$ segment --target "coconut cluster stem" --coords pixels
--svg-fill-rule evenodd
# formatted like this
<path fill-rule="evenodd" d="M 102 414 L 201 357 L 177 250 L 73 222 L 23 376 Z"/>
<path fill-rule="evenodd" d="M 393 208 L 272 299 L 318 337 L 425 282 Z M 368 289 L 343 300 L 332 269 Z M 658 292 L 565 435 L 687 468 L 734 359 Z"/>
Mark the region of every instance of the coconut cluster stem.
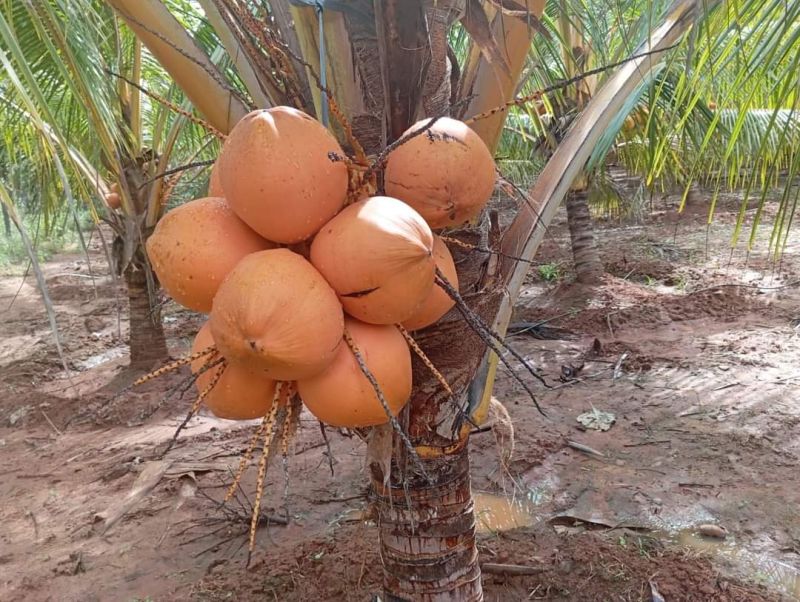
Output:
<path fill-rule="evenodd" d="M 249 535 L 248 553 L 247 557 L 246 566 L 249 566 L 251 557 L 255 544 L 255 538 L 263 493 L 265 479 L 271 444 L 274 434 L 274 428 L 277 415 L 280 405 L 280 400 L 283 392 L 284 382 L 279 381 L 276 386 L 274 402 L 267 418 L 263 432 L 263 445 L 262 454 L 259 463 L 256 490 L 256 496 L 253 505 Z"/>
<path fill-rule="evenodd" d="M 535 264 L 536 262 L 532 260 L 528 260 L 498 251 L 486 247 L 465 242 L 455 238 L 443 235 L 439 235 L 440 239 L 446 242 L 470 251 L 477 251 L 494 255 L 510 259 L 514 261 L 531 264 Z"/>
<path fill-rule="evenodd" d="M 436 116 L 430 118 L 423 127 L 403 136 L 387 146 L 378 156 L 369 167 L 363 176 L 363 180 L 366 181 L 379 169 L 385 164 L 390 154 L 399 147 L 408 142 L 412 139 L 429 131 L 442 116 Z"/>
<path fill-rule="evenodd" d="M 348 346 L 351 350 L 358 364 L 361 371 L 370 383 L 394 430 L 401 439 L 408 453 L 414 461 L 423 477 L 430 482 L 431 479 L 424 467 L 412 443 L 397 419 L 392 412 L 376 378 L 367 365 L 361 353 L 349 332 L 345 329 L 344 334 L 344 338 Z"/>
<path fill-rule="evenodd" d="M 170 363 L 137 379 L 130 387 L 138 386 L 175 370 L 196 360 L 216 352 L 217 350 L 215 346 L 210 346 L 183 358 L 181 358 Z"/>
<path fill-rule="evenodd" d="M 136 88 L 147 96 L 190 121 L 204 128 L 211 134 L 223 142 L 226 137 L 223 133 L 206 121 L 185 110 L 173 103 L 154 93 L 126 77 L 107 68 L 104 70 L 110 75 L 118 78 Z"/>
<path fill-rule="evenodd" d="M 208 385 L 200 392 L 181 424 L 177 428 L 172 438 L 166 448 L 161 455 L 162 459 L 170 451 L 176 442 L 178 437 L 182 431 L 188 424 L 191 419 L 196 415 L 203 401 L 211 392 L 218 383 L 227 368 L 227 364 L 224 358 L 221 357 L 204 368 L 209 369 L 215 366 L 220 366 L 219 371 L 215 373 Z"/>
<path fill-rule="evenodd" d="M 330 110 L 332 114 L 344 131 L 348 144 L 350 144 L 354 152 L 356 161 L 363 164 L 367 164 L 367 155 L 362 145 L 355 136 L 350 123 L 341 110 L 336 102 L 333 94 L 329 88 L 323 84 L 319 76 L 313 66 L 295 53 L 286 43 L 281 40 L 276 40 L 276 42 L 289 57 L 301 65 L 306 68 L 318 89 L 325 95 L 328 101 Z"/>
<path fill-rule="evenodd" d="M 225 504 L 232 499 L 239 485 L 241 479 L 251 459 L 256 446 L 260 438 L 262 437 L 268 426 L 271 413 L 267 413 L 263 418 L 261 424 L 253 433 L 247 447 L 241 457 L 235 474 L 234 475 L 234 480 L 228 488 L 225 495 L 222 500 L 221 505 Z M 275 404 L 275 400 L 273 400 L 273 408 Z"/>
<path fill-rule="evenodd" d="M 221 365 L 225 361 L 223 357 L 218 357 L 217 353 L 214 352 L 209 355 L 207 360 L 200 368 L 185 379 L 179 382 L 169 390 L 167 392 L 156 405 L 146 411 L 141 413 L 139 419 L 144 420 L 148 419 L 160 409 L 176 392 L 180 391 L 178 399 L 182 400 L 187 392 L 194 386 L 201 375 L 211 369 Z"/>
<path fill-rule="evenodd" d="M 500 112 L 504 112 L 513 107 L 520 106 L 539 99 L 543 96 L 551 92 L 568 87 L 580 81 L 601 73 L 614 69 L 629 62 L 637 60 L 653 54 L 661 53 L 673 49 L 681 43 L 679 42 L 670 46 L 656 50 L 640 53 L 626 58 L 622 60 L 583 72 L 571 78 L 567 79 L 533 92 L 527 95 L 515 98 L 503 104 L 473 116 L 464 121 L 468 125 L 482 119 L 488 118 Z"/>
<path fill-rule="evenodd" d="M 296 399 L 291 399 L 287 405 L 287 412 L 281 433 L 281 455 L 284 480 L 284 487 L 283 496 L 285 517 L 288 523 L 290 518 L 288 501 L 290 481 L 288 465 L 288 459 L 289 443 L 294 431 L 295 425 L 299 423 L 299 415 L 301 408 L 294 403 Z"/>
<path fill-rule="evenodd" d="M 225 80 L 222 75 L 184 50 L 163 34 L 137 19 L 128 12 L 118 6 L 114 9 L 122 15 L 124 19 L 138 26 L 148 33 L 154 36 L 180 54 L 184 58 L 197 66 L 207 73 L 212 79 L 229 93 L 238 99 L 251 110 L 255 109 L 255 105 Z"/>

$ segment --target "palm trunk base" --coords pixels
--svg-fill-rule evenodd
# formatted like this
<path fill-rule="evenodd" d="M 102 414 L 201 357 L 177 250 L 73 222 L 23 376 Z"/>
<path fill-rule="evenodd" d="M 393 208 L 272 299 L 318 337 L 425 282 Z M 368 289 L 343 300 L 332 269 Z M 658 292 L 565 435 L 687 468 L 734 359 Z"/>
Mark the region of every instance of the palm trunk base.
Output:
<path fill-rule="evenodd" d="M 168 351 L 162 322 L 160 309 L 151 307 L 146 278 L 144 271 L 129 269 L 125 274 L 129 303 L 129 332 L 130 366 L 148 368 L 156 362 L 163 360 L 168 356 Z"/>
<path fill-rule="evenodd" d="M 591 217 L 588 206 L 588 189 L 569 191 L 566 200 L 566 207 L 572 247 L 573 259 L 577 281 L 584 284 L 596 284 L 600 282 L 604 271 L 592 225 Z"/>
<path fill-rule="evenodd" d="M 384 594 L 387 601 L 440 602 L 479 602 L 483 600 L 481 576 L 475 539 L 475 520 L 470 483 L 467 441 L 463 440 L 453 451 L 422 459 L 422 463 L 431 480 L 427 482 L 409 458 L 405 480 L 395 468 L 390 485 L 384 486 L 380 471 L 373 464 L 373 485 L 378 497 L 380 545 L 384 571 Z"/>

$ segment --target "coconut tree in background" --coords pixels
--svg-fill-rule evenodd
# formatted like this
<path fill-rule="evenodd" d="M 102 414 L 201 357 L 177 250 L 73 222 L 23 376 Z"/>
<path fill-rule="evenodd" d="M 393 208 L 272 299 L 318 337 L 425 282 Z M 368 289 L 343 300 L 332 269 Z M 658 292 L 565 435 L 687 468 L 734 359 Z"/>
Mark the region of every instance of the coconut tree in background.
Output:
<path fill-rule="evenodd" d="M 604 271 L 592 226 L 588 202 L 591 175 L 585 171 L 575 179 L 565 201 L 568 226 L 570 234 L 573 259 L 577 281 L 586 284 L 598 284 Z M 561 2 L 558 18 L 560 39 L 565 70 L 564 76 L 569 79 L 585 72 L 591 63 L 591 49 L 583 33 L 582 23 L 576 19 L 567 2 Z M 582 80 L 562 93 L 559 105 L 562 109 L 553 115 L 563 116 L 564 112 L 576 114 L 583 108 L 594 92 L 597 81 L 595 77 Z"/>
<path fill-rule="evenodd" d="M 698 183 L 712 191 L 708 210 L 711 223 L 718 194 L 725 189 L 746 191 L 734 238 L 738 240 L 747 218 L 746 207 L 756 205 L 749 241 L 752 245 L 772 189 L 784 190 L 770 237 L 771 248 L 778 254 L 785 243 L 796 200 L 796 188 L 780 186 L 794 175 L 800 124 L 796 108 L 797 21 L 799 6 L 752 2 L 728 2 L 695 30 L 690 39 L 648 74 L 611 123 L 594 150 L 584 172 L 596 185 L 588 190 L 591 197 L 606 196 L 606 159 L 611 151 L 629 173 L 642 176 L 646 190 L 680 187 L 685 204 L 691 186 Z M 628 54 L 651 24 L 639 17 L 646 6 L 657 2 L 617 2 L 601 11 L 591 2 L 568 0 L 551 3 L 541 20 L 549 35 L 534 38 L 531 55 L 540 68 L 533 71 L 522 87 L 525 93 L 573 76 L 580 58 L 582 71 L 615 62 Z M 547 103 L 512 111 L 500 168 L 513 172 L 522 159 L 550 154 L 574 117 L 579 88 L 569 88 L 550 95 Z M 575 193 L 567 198 L 570 231 L 574 241 L 573 254 L 579 279 L 584 265 L 596 265 L 589 209 L 582 201 L 586 194 Z M 590 95 L 609 75 L 601 73 L 583 82 L 583 96 Z"/>
<path fill-rule="evenodd" d="M 126 283 L 130 313 L 130 356 L 132 365 L 147 365 L 168 355 L 158 300 L 158 284 L 149 266 L 143 246 L 177 184 L 180 172 L 170 177 L 158 177 L 178 157 L 191 158 L 215 146 L 216 139 L 200 126 L 143 94 L 142 89 L 151 90 L 181 105 L 182 97 L 164 72 L 127 28 L 121 26 L 110 7 L 88 3 L 46 2 L 37 4 L 3 3 L 0 7 L 0 48 L 4 69 L 2 120 L 6 153 L 12 163 L 28 165 L 37 179 L 37 209 L 46 221 L 58 210 L 78 211 L 78 199 L 95 199 L 89 210 L 111 227 L 115 236 L 108 249 L 116 272 Z M 13 216 L 18 216 L 12 204 L 22 193 L 6 178 L 3 208 Z M 45 280 L 40 279 L 40 288 L 46 292 Z M 48 303 L 52 324 L 55 318 Z"/>
<path fill-rule="evenodd" d="M 797 94 L 799 57 L 798 52 L 800 5 L 771 2 L 727 2 L 716 17 L 707 21 L 692 39 L 692 44 L 680 49 L 651 79 L 640 95 L 643 119 L 637 120 L 634 130 L 622 133 L 627 143 L 618 148 L 617 159 L 632 172 L 643 175 L 648 186 L 653 187 L 675 182 L 683 188 L 683 207 L 693 182 L 699 182 L 713 191 L 708 211 L 709 223 L 713 217 L 718 194 L 722 191 L 743 190 L 744 195 L 732 242 L 736 244 L 745 226 L 750 226 L 748 245 L 753 244 L 765 214 L 765 209 L 775 190 L 782 192 L 769 236 L 771 250 L 777 257 L 785 246 L 797 203 L 798 188 L 791 184 L 798 172 L 800 132 L 800 100 Z M 597 152 L 590 163 L 595 166 L 602 156 Z M 749 225 L 747 208 L 755 208 Z M 598 150 L 609 147 L 604 140 Z"/>

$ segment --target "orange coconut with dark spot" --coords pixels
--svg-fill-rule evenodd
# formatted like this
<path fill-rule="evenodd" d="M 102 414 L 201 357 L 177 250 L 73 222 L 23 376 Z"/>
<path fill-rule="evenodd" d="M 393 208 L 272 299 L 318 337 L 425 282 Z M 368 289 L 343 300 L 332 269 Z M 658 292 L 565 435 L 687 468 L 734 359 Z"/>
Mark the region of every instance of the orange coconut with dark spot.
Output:
<path fill-rule="evenodd" d="M 200 372 L 212 356 L 208 355 L 191 363 L 192 374 L 200 373 L 196 381 L 198 393 L 202 392 L 218 377 L 217 382 L 204 399 L 204 402 L 214 415 L 220 418 L 235 420 L 246 420 L 262 417 L 271 409 L 277 383 L 260 371 L 251 369 L 229 361 L 222 372 L 222 365 Z M 207 321 L 195 337 L 191 353 L 202 351 L 215 344 Z"/>
<path fill-rule="evenodd" d="M 337 141 L 320 123 L 301 111 L 287 106 L 250 112 L 236 124 L 224 143 L 218 162 L 224 196 L 238 216 L 263 237 L 280 243 L 291 244 L 310 238 L 341 209 L 345 201 L 348 187 L 348 171 L 344 161 L 345 155 Z"/>
<path fill-rule="evenodd" d="M 149 259 L 162 286 L 176 301 L 187 308 L 206 313 L 211 310 L 213 299 L 221 283 L 238 262 L 248 254 L 275 247 L 274 243 L 265 240 L 241 221 L 222 198 L 208 197 L 189 202 L 173 209 L 162 217 L 146 244 Z"/>
<path fill-rule="evenodd" d="M 312 243 L 310 257 L 312 263 L 333 287 L 346 312 L 362 321 L 374 324 L 394 324 L 410 318 L 426 299 L 434 284 L 433 236 L 431 230 L 419 214 L 404 202 L 388 197 L 373 197 L 348 206 L 322 228 Z"/>
<path fill-rule="evenodd" d="M 233 269 L 216 294 L 210 316 L 210 328 L 220 352 L 231 361 L 259 370 L 275 380 L 295 380 L 312 376 L 321 372 L 332 362 L 342 342 L 343 330 L 343 311 L 335 293 L 319 272 L 302 256 L 287 249 L 281 248 L 258 252 L 247 256 Z"/>
<path fill-rule="evenodd" d="M 433 324 L 443 316 L 455 305 L 455 301 L 439 286 L 435 284 L 423 303 L 411 317 L 401 324 L 408 330 L 415 330 L 424 328 Z M 434 235 L 433 256 L 436 266 L 446 280 L 454 289 L 458 290 L 458 277 L 456 267 L 452 256 L 447 246 L 439 236 Z"/>
<path fill-rule="evenodd" d="M 428 131 L 414 137 L 390 153 L 385 170 L 385 193 L 406 202 L 419 212 L 433 229 L 459 226 L 475 218 L 486 205 L 492 194 L 496 177 L 495 166 L 491 153 L 479 136 L 463 122 L 449 118 L 439 118 Z M 425 126 L 430 120 L 426 119 L 415 124 L 403 136 L 409 134 Z"/>
<path fill-rule="evenodd" d="M 297 381 L 298 393 L 309 411 L 322 422 L 332 426 L 354 428 L 385 424 L 389 419 L 370 382 L 361 370 L 353 353 L 349 346 L 343 344 L 331 365 L 317 376 Z M 366 324 L 351 318 L 346 318 L 345 327 L 353 339 L 369 370 L 374 376 L 386 400 L 392 415 L 397 415 L 410 397 L 412 386 L 412 375 L 410 351 L 402 335 L 395 326 Z"/>

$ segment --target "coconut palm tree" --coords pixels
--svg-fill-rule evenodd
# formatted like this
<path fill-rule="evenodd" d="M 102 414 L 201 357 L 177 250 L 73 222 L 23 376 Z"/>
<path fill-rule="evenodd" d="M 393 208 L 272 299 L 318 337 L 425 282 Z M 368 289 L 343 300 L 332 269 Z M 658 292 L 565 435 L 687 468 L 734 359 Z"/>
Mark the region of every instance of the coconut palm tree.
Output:
<path fill-rule="evenodd" d="M 746 195 L 735 235 L 738 239 L 745 223 L 747 203 L 758 205 L 753 227 L 759 224 L 771 188 L 779 187 L 780 174 L 791 175 L 800 128 L 792 89 L 796 59 L 798 6 L 771 3 L 729 2 L 710 19 L 703 20 L 688 41 L 648 75 L 607 129 L 586 167 L 586 178 L 601 183 L 609 151 L 633 174 L 641 176 L 648 190 L 680 186 L 685 204 L 691 185 L 698 183 L 713 190 L 708 219 L 713 217 L 717 195 L 721 190 L 745 189 Z M 636 45 L 650 18 L 646 6 L 659 11 L 658 2 L 621 2 L 601 7 L 584 0 L 564 0 L 550 4 L 541 21 L 550 35 L 534 38 L 532 56 L 538 66 L 523 87 L 524 92 L 545 87 L 583 71 L 620 60 Z M 551 95 L 547 106 L 537 105 L 550 118 L 543 120 L 532 105 L 514 112 L 510 120 L 511 166 L 539 151 L 551 152 L 582 99 L 591 96 L 607 75 L 601 72 L 580 86 Z M 599 270 L 599 253 L 593 238 L 586 188 L 582 185 L 568 195 L 566 205 L 578 280 L 593 280 Z M 785 241 L 795 201 L 789 196 L 793 190 L 786 186 L 771 236 L 772 249 L 778 254 Z M 751 228 L 749 244 L 754 242 L 756 227 Z M 742 66 L 752 75 L 743 77 Z"/>
<path fill-rule="evenodd" d="M 492 150 L 498 149 L 509 108 L 503 105 L 528 86 L 535 87 L 539 66 L 531 58 L 531 45 L 543 30 L 544 0 L 318 0 L 196 0 L 106 0 L 156 58 L 210 125 L 225 134 L 249 108 L 291 104 L 316 116 L 338 136 L 356 162 L 364 162 L 394 142 L 416 119 L 448 114 L 466 119 Z M 434 326 L 416 334 L 418 342 L 453 390 L 456 404 L 421 362 L 415 366 L 413 396 L 400 418 L 413 453 L 398 442 L 399 434 L 378 427 L 367 434 L 372 482 L 377 500 L 386 599 L 482 600 L 470 487 L 468 446 L 470 427 L 462 409 L 478 424 L 485 419 L 498 360 L 512 362 L 499 352 L 502 338 L 527 269 L 524 260 L 530 261 L 559 205 L 589 161 L 602 162 L 634 98 L 639 99 L 645 89 L 662 91 L 656 78 L 676 56 L 693 65 L 718 44 L 739 46 L 742 37 L 724 35 L 728 14 L 714 1 L 677 0 L 670 5 L 618 0 L 616 9 L 636 16 L 618 56 L 630 59 L 612 72 L 585 103 L 534 182 L 509 228 L 499 232 L 491 218 L 450 235 L 479 248 L 458 253 L 462 305 Z M 738 25 L 757 28 L 758 19 L 777 15 L 781 2 L 770 2 L 771 14 L 751 0 L 729 1 L 739 9 Z M 681 134 L 670 133 L 669 141 L 656 153 L 663 161 L 681 141 Z M 214 65 L 209 48 L 223 47 L 230 61 L 224 69 Z M 698 21 L 719 39 L 684 36 Z M 691 72 L 676 87 L 689 92 L 699 78 Z M 793 32 L 780 31 L 781 45 L 788 45 Z M 90 0 L 71 0 L 70 5 L 91 5 Z M 686 132 L 676 120 L 670 132 Z"/>
<path fill-rule="evenodd" d="M 75 211 L 79 199 L 89 199 L 89 209 L 115 232 L 108 250 L 116 271 L 127 286 L 130 314 L 130 364 L 147 365 L 168 355 L 161 318 L 157 282 L 148 264 L 143 245 L 164 210 L 180 174 L 167 178 L 158 177 L 176 157 L 191 157 L 216 141 L 201 127 L 141 93 L 147 88 L 179 105 L 184 101 L 162 68 L 144 51 L 140 41 L 122 26 L 110 7 L 91 3 L 45 2 L 41 3 L 5 3 L 0 6 L 0 55 L 4 68 L 2 117 L 6 155 L 12 163 L 25 163 L 37 175 L 39 208 L 44 219 L 67 206 L 67 211 Z M 4 214 L 20 223 L 12 198 L 20 198 L 9 179 L 3 180 Z M 113 189 L 117 190 L 122 203 L 117 209 L 104 202 Z M 42 278 L 39 288 L 47 290 Z"/>
<path fill-rule="evenodd" d="M 376 154 L 420 117 L 447 114 L 473 118 L 513 98 L 526 65 L 530 43 L 538 29 L 544 3 L 510 3 L 395 1 L 249 3 L 241 0 L 210 0 L 199 2 L 229 54 L 246 60 L 241 79 L 243 103 L 264 106 L 290 103 L 311 112 L 338 133 L 351 153 Z M 482 598 L 469 481 L 468 443 L 470 426 L 462 421 L 438 383 L 421 363 L 415 370 L 415 390 L 402 418 L 417 457 L 416 462 L 401 444 L 387 457 L 393 446 L 371 445 L 373 486 L 378 500 L 381 552 L 385 570 L 385 590 L 389 599 L 443 599 L 478 600 Z M 225 87 L 191 56 L 196 48 L 188 31 L 180 27 L 167 2 L 108 0 L 168 69 L 190 98 L 216 128 L 227 129 L 235 117 L 203 108 L 206 88 L 220 93 Z M 552 157 L 559 167 L 544 170 L 535 188 L 546 193 L 536 197 L 547 221 L 605 125 L 606 115 L 617 113 L 626 97 L 656 62 L 652 56 L 635 60 L 587 105 L 581 129 L 577 126 Z M 485 410 L 494 364 L 485 353 L 486 342 L 472 330 L 477 326 L 454 315 L 419 335 L 418 341 L 454 390 L 460 403 L 471 402 L 477 420 Z M 468 253 L 461 259 L 461 291 L 473 315 L 503 332 L 524 272 L 517 262 L 492 262 L 485 253 Z M 501 242 L 507 254 L 531 258 L 536 247 L 539 215 L 528 201 Z M 695 2 L 678 2 L 667 24 L 654 31 L 650 50 L 656 53 L 678 39 L 696 18 Z M 502 132 L 505 110 L 471 122 L 490 148 L 496 148 Z M 463 65 L 448 48 L 448 34 L 459 23 L 471 38 Z M 488 223 L 453 235 L 476 242 L 486 236 Z M 385 440 L 377 429 L 371 436 L 372 442 Z M 324 82 L 331 89 L 331 98 L 319 90 Z"/>

